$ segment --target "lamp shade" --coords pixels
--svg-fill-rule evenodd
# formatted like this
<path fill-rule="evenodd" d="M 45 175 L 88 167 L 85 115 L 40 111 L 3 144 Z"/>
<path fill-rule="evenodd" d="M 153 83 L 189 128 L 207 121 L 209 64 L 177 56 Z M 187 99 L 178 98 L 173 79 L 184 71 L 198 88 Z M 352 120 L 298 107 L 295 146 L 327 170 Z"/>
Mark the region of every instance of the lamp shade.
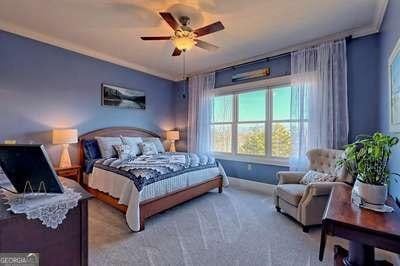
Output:
<path fill-rule="evenodd" d="M 77 129 L 54 129 L 52 132 L 52 140 L 53 144 L 68 144 L 77 143 L 78 141 L 78 133 Z"/>
<path fill-rule="evenodd" d="M 169 140 L 179 140 L 179 131 L 167 131 L 166 134 L 166 139 Z"/>

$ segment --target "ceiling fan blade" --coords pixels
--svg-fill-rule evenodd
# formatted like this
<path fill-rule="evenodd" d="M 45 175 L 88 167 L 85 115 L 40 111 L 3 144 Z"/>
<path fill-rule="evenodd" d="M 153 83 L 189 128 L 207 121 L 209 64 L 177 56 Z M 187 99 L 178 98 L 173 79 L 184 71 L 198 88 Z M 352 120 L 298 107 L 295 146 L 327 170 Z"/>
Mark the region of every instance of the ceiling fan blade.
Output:
<path fill-rule="evenodd" d="M 194 40 L 196 41 L 196 46 L 207 50 L 210 51 L 214 51 L 218 49 L 218 46 L 214 45 L 204 41 L 198 39 Z"/>
<path fill-rule="evenodd" d="M 153 37 L 141 37 L 142 40 L 169 40 L 172 38 L 169 36 L 157 36 Z"/>
<path fill-rule="evenodd" d="M 176 20 L 171 13 L 167 12 L 161 12 L 159 13 L 162 18 L 175 30 L 177 30 L 179 28 L 179 24 Z"/>
<path fill-rule="evenodd" d="M 177 48 L 176 47 L 172 54 L 172 56 L 178 56 L 183 52 Z"/>
<path fill-rule="evenodd" d="M 223 30 L 225 28 L 223 24 L 219 21 L 209 25 L 195 30 L 194 32 L 197 36 L 198 37 L 213 33 L 219 31 Z"/>

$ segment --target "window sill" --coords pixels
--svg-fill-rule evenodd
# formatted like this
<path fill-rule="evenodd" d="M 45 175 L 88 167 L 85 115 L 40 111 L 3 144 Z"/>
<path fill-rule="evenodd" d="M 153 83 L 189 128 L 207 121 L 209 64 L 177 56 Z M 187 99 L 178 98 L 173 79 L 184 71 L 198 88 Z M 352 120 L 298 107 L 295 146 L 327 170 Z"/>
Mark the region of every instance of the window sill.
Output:
<path fill-rule="evenodd" d="M 288 167 L 289 165 L 288 159 L 278 158 L 264 158 L 252 156 L 236 155 L 222 154 L 216 153 L 212 155 L 217 159 L 227 160 L 248 163 L 253 163 L 266 165 L 281 166 Z"/>

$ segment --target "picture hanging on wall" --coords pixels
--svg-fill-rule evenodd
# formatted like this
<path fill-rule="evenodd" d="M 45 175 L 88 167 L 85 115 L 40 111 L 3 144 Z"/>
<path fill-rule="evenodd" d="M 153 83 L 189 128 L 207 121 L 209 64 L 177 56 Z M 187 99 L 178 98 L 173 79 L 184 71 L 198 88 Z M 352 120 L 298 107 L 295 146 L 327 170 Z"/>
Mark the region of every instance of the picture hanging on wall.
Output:
<path fill-rule="evenodd" d="M 390 101 L 389 108 L 389 117 L 390 121 L 389 122 L 390 132 L 400 132 L 400 39 L 399 39 L 389 59 L 389 64 L 388 68 L 389 76 L 389 96 Z"/>
<path fill-rule="evenodd" d="M 102 106 L 111 106 L 123 108 L 141 109 L 145 109 L 146 103 L 145 95 L 143 91 L 123 88 L 116 86 L 105 84 L 103 83 L 101 87 L 102 97 Z"/>

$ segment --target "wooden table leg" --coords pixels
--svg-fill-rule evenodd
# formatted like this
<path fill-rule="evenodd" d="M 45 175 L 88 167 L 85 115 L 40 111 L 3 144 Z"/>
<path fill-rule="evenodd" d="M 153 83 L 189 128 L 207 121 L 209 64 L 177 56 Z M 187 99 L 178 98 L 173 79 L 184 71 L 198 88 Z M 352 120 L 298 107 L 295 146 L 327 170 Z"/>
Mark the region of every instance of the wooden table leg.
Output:
<path fill-rule="evenodd" d="M 326 242 L 326 230 L 324 225 L 322 225 L 321 235 L 320 244 L 319 259 L 322 263 L 323 260 L 325 248 Z"/>
<path fill-rule="evenodd" d="M 350 266 L 392 266 L 394 265 L 386 261 L 375 261 L 374 247 L 362 244 L 357 242 L 351 241 L 349 245 L 349 251 L 348 251 L 340 246 L 335 245 L 334 250 L 334 256 L 335 266 L 343 266 L 341 265 Z"/>
<path fill-rule="evenodd" d="M 344 265 L 348 266 L 355 265 L 360 265 L 371 266 L 375 265 L 375 254 L 374 247 L 373 247 L 359 243 L 354 241 L 350 241 L 349 246 L 349 251 L 348 256 L 343 259 L 343 261 Z"/>

